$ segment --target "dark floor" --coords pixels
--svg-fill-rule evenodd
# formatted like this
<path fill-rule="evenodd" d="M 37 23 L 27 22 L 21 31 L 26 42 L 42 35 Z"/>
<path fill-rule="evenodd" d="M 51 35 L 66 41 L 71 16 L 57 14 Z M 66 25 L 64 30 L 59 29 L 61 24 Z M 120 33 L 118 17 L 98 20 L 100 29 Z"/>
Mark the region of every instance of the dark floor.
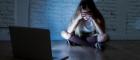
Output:
<path fill-rule="evenodd" d="M 69 47 L 66 43 L 65 41 L 52 41 L 52 49 L 53 57 L 55 57 L 54 60 L 59 60 L 64 57 L 68 56 L 70 57 L 66 60 L 140 60 L 140 41 L 120 41 L 116 40 L 118 41 L 110 41 L 107 48 L 105 52 L 98 52 L 94 49 L 85 47 Z M 12 56 L 11 46 L 10 42 L 8 42 L 2 41 L 4 42 L 0 42 L 0 60 L 20 60 L 18 59 L 13 59 Z"/>

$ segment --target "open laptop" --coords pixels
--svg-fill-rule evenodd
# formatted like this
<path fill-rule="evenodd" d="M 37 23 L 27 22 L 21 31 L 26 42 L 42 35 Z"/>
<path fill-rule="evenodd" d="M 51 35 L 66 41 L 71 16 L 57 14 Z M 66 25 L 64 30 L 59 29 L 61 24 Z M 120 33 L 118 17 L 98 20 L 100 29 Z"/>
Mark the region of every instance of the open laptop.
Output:
<path fill-rule="evenodd" d="M 13 26 L 9 27 L 10 34 L 12 47 L 13 49 L 13 53 L 14 57 L 23 59 L 28 60 L 52 60 L 52 54 L 51 47 L 50 34 L 49 30 L 45 29 L 34 28 L 24 27 L 18 27 Z"/>

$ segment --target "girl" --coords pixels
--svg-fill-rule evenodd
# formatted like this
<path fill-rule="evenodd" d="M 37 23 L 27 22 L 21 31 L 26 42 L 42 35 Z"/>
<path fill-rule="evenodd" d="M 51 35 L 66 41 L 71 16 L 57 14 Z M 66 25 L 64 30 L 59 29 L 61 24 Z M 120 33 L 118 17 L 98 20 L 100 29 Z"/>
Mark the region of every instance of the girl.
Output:
<path fill-rule="evenodd" d="M 81 0 L 81 1 L 78 7 L 70 25 L 67 29 L 67 30 L 61 32 L 62 37 L 68 40 L 69 40 L 69 41 L 71 44 L 72 45 L 88 46 L 96 48 L 102 49 L 104 48 L 104 44 L 107 39 L 106 40 L 107 36 L 105 30 L 105 24 L 103 16 L 101 14 L 96 7 L 93 1 L 94 0 Z"/>

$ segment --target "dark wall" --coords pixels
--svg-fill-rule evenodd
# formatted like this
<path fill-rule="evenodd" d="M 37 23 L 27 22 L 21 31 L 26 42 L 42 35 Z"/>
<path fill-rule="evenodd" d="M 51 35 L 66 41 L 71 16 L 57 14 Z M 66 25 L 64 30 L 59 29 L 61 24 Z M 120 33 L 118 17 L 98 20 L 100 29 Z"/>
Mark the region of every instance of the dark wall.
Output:
<path fill-rule="evenodd" d="M 51 40 L 62 40 L 62 38 L 60 35 L 60 31 L 65 30 L 67 27 L 71 19 L 80 0 L 0 0 L 0 40 L 9 40 L 9 34 L 7 26 L 12 25 L 20 26 L 24 26 L 40 28 L 49 29 L 51 32 Z M 105 19 L 106 24 L 107 32 L 110 36 L 112 40 L 140 40 L 139 34 L 140 32 L 140 3 L 139 5 L 140 1 L 138 0 L 102 0 L 95 0 L 96 5 L 100 12 L 101 12 Z"/>

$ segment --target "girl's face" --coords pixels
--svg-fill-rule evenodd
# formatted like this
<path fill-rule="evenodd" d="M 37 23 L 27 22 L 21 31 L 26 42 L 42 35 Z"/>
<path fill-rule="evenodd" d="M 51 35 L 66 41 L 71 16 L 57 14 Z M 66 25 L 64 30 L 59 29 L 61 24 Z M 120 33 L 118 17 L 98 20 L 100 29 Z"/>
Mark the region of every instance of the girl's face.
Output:
<path fill-rule="evenodd" d="M 81 9 L 81 15 L 83 19 L 84 17 L 84 20 L 89 20 L 90 17 L 89 12 L 90 14 L 89 10 L 85 9 L 87 10 L 84 9 Z"/>

